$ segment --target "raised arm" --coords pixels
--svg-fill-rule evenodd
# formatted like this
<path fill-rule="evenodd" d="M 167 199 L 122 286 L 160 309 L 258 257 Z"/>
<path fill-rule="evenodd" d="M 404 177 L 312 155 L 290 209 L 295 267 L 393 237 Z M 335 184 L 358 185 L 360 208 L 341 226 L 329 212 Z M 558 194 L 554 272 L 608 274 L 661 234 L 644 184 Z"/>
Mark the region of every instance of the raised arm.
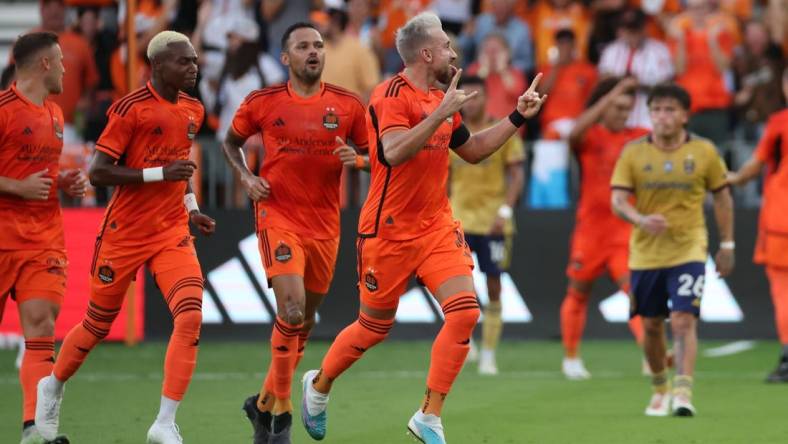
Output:
<path fill-rule="evenodd" d="M 569 135 L 568 139 L 570 148 L 574 150 L 580 145 L 586 133 L 593 125 L 599 121 L 605 111 L 617 97 L 629 90 L 636 87 L 638 83 L 635 78 L 629 77 L 619 81 L 614 88 L 581 114 L 575 121 L 575 125 Z"/>

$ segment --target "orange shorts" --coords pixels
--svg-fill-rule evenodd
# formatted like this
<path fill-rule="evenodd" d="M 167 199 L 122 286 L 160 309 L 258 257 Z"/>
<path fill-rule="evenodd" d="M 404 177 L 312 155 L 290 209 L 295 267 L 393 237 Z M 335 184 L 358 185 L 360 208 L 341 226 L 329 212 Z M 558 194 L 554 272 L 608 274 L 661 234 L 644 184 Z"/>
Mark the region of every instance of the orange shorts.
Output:
<path fill-rule="evenodd" d="M 414 275 L 434 294 L 439 287 L 450 278 L 457 276 L 472 276 L 473 260 L 459 222 L 426 234 L 418 238 L 403 241 L 389 240 L 378 238 L 359 238 L 357 242 L 357 252 L 360 296 L 362 303 L 372 308 L 385 310 L 397 308 L 400 296 L 407 290 L 408 282 Z"/>
<path fill-rule="evenodd" d="M 606 240 L 605 235 L 601 233 L 586 234 L 577 232 L 573 235 L 569 262 L 566 273 L 569 278 L 578 281 L 587 282 L 595 280 L 607 272 L 610 277 L 614 282 L 618 282 L 629 274 L 628 260 L 629 248 L 627 244 L 609 244 Z"/>
<path fill-rule="evenodd" d="M 319 294 L 327 294 L 333 277 L 338 251 L 339 239 L 315 239 L 277 228 L 267 228 L 258 233 L 258 245 L 270 288 L 272 278 L 279 275 L 294 274 L 302 277 L 304 281 L 304 288 L 308 291 Z"/>
<path fill-rule="evenodd" d="M 53 249 L 51 250 L 0 250 L 0 320 L 1 320 L 5 303 L 8 296 L 20 303 L 33 299 L 43 299 L 48 300 L 61 306 L 65 294 L 67 261 L 65 249 Z"/>
<path fill-rule="evenodd" d="M 765 264 L 774 267 L 788 268 L 788 234 L 766 230 L 761 227 L 757 237 L 754 259 L 754 263 Z"/>
<path fill-rule="evenodd" d="M 175 270 L 182 270 L 183 278 L 198 278 L 202 281 L 202 274 L 194 246 L 192 235 L 187 235 L 173 238 L 169 241 L 152 244 L 144 244 L 132 246 L 122 245 L 105 240 L 97 242 L 91 273 L 91 296 L 99 296 L 103 298 L 123 298 L 131 282 L 135 277 L 138 269 L 143 265 L 147 265 L 155 278 L 160 273 Z"/>

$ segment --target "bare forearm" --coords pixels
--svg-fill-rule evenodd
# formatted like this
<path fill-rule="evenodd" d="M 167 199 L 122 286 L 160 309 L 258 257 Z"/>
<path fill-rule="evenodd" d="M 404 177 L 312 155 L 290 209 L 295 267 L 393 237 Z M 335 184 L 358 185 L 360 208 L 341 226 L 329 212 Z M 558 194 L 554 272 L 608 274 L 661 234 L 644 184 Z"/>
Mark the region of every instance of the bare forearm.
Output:
<path fill-rule="evenodd" d="M 733 176 L 731 182 L 735 185 L 742 185 L 752 180 L 760 175 L 764 165 L 762 162 L 755 157 L 751 157 Z"/>
<path fill-rule="evenodd" d="M 14 195 L 18 195 L 17 191 L 19 182 L 18 180 L 6 177 L 0 177 L 0 193 L 10 194 Z"/>
<path fill-rule="evenodd" d="M 611 203 L 613 211 L 618 217 L 634 225 L 639 225 L 643 217 L 629 201 L 630 193 L 626 191 L 614 189 L 612 194 Z"/>
<path fill-rule="evenodd" d="M 458 155 L 468 162 L 473 164 L 478 163 L 490 156 L 499 149 L 508 139 L 514 135 L 517 129 L 508 118 L 504 118 L 495 125 L 481 132 L 472 135 L 470 139 L 461 147 L 456 151 Z"/>
<path fill-rule="evenodd" d="M 90 183 L 94 186 L 112 186 L 132 184 L 139 184 L 144 182 L 142 169 L 136 169 L 114 164 L 94 164 L 90 166 L 89 177 Z"/>
<path fill-rule="evenodd" d="M 393 134 L 389 137 L 384 136 L 383 142 L 384 148 L 384 156 L 387 163 L 392 166 L 397 166 L 407 161 L 418 153 L 437 129 L 444 121 L 437 114 L 433 113 L 413 128 Z"/>
<path fill-rule="evenodd" d="M 676 75 L 680 75 L 684 73 L 686 69 L 686 51 L 685 44 L 683 41 L 678 43 L 678 45 L 674 59 L 675 69 Z"/>
<path fill-rule="evenodd" d="M 599 121 L 604 111 L 609 105 L 611 101 L 611 95 L 606 95 L 591 107 L 584 112 L 576 119 L 575 124 L 569 135 L 568 139 L 570 148 L 575 149 L 578 147 L 588 129 Z"/>
<path fill-rule="evenodd" d="M 716 40 L 710 40 L 709 44 L 711 55 L 717 69 L 721 72 L 727 70 L 730 65 L 731 60 L 722 50 Z"/>
<path fill-rule="evenodd" d="M 729 189 L 726 188 L 714 194 L 714 211 L 720 238 L 722 242 L 733 241 L 734 216 L 733 215 L 733 201 Z"/>

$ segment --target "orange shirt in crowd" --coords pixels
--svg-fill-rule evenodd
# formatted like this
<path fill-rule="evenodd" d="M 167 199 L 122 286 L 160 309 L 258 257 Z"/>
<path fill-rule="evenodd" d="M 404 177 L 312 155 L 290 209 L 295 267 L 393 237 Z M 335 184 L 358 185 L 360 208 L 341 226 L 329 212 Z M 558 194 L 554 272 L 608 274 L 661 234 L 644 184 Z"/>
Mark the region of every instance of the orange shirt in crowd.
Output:
<path fill-rule="evenodd" d="M 122 159 L 125 166 L 138 169 L 165 166 L 177 160 L 190 160 L 193 141 L 204 119 L 204 109 L 199 101 L 181 92 L 177 103 L 171 103 L 160 96 L 149 83 L 111 105 L 108 111 L 108 123 L 96 144 L 96 149 L 118 160 Z M 104 216 L 100 236 L 113 242 L 130 244 L 153 243 L 166 239 L 189 235 L 188 217 L 183 202 L 186 189 L 186 181 L 161 181 L 141 184 L 117 185 Z"/>
<path fill-rule="evenodd" d="M 760 214 L 760 232 L 755 257 L 756 263 L 763 263 L 773 266 L 788 267 L 788 219 L 785 212 L 788 207 L 788 110 L 784 110 L 771 116 L 768 122 L 762 138 L 754 154 L 757 159 L 767 165 L 767 173 L 763 189 L 763 201 Z"/>
<path fill-rule="evenodd" d="M 547 0 L 541 0 L 530 12 L 528 22 L 534 39 L 535 61 L 536 66 L 544 66 L 551 62 L 550 56 L 551 52 L 555 52 L 555 35 L 557 31 L 564 29 L 570 29 L 574 32 L 576 41 L 576 54 L 583 56 L 587 53 L 588 34 L 590 30 L 590 20 L 584 7 L 578 3 L 572 3 L 566 10 L 556 10 Z"/>
<path fill-rule="evenodd" d="M 554 121 L 564 118 L 575 118 L 584 110 L 586 102 L 596 83 L 598 75 L 595 66 L 585 61 L 577 60 L 567 65 L 559 68 L 552 65 L 543 66 L 540 70 L 543 74 L 543 79 L 548 76 L 553 69 L 560 69 L 552 89 L 547 94 L 549 99 L 544 103 L 540 118 L 541 118 L 542 128 L 546 128 Z"/>
<path fill-rule="evenodd" d="M 0 92 L 0 176 L 20 180 L 47 168 L 46 176 L 54 180 L 47 200 L 42 201 L 26 200 L 16 196 L 0 193 L 0 250 L 65 249 L 62 220 L 57 191 L 57 180 L 59 169 L 59 160 L 63 145 L 63 115 L 59 106 L 49 99 L 41 106 L 32 103 L 13 86 L 10 89 Z"/>
<path fill-rule="evenodd" d="M 516 104 L 519 97 L 524 92 L 527 87 L 523 73 L 513 67 L 508 67 L 509 73 L 512 79 L 512 83 L 509 88 L 506 87 L 500 74 L 494 73 L 490 73 L 485 79 L 485 87 L 487 99 L 486 106 L 486 111 L 489 116 L 500 119 L 509 115 Z M 480 63 L 476 62 L 468 67 L 468 75 L 477 75 L 480 68 Z"/>
<path fill-rule="evenodd" d="M 137 76 L 134 85 L 130 89 L 127 80 L 127 69 L 126 62 L 122 56 L 122 52 L 125 51 L 125 46 L 116 49 L 111 56 L 110 61 L 110 74 L 113 87 L 114 93 L 116 99 L 122 98 L 132 90 L 136 89 L 145 85 L 150 78 L 150 68 L 146 59 L 139 54 L 137 58 L 136 65 Z"/>
<path fill-rule="evenodd" d="M 404 25 L 408 20 L 426 9 L 432 0 L 380 0 L 378 9 L 381 20 L 384 24 L 380 30 L 380 41 L 383 48 L 388 49 L 395 47 L 395 38 L 396 30 Z"/>
<path fill-rule="evenodd" d="M 416 238 L 454 223 L 447 191 L 447 183 L 449 171 L 449 146 L 453 133 L 463 124 L 460 113 L 455 113 L 453 117 L 446 119 L 430 137 L 417 154 L 401 165 L 392 167 L 380 155 L 382 150 L 370 150 L 371 182 L 367 199 L 362 209 L 359 220 L 359 233 L 366 236 L 378 237 L 388 240 L 407 240 Z M 401 73 L 375 87 L 371 97 L 367 118 L 370 146 L 377 146 L 382 136 L 391 131 L 407 130 L 416 126 L 439 107 L 444 95 L 443 91 L 434 88 L 424 91 L 415 86 Z"/>
<path fill-rule="evenodd" d="M 323 82 L 319 92 L 308 98 L 299 97 L 287 83 L 252 92 L 236 112 L 231 128 L 238 135 L 245 138 L 261 132 L 265 154 L 259 174 L 271 184 L 271 196 L 254 204 L 257 232 L 267 228 L 277 228 L 317 239 L 334 239 L 339 236 L 340 182 L 343 165 L 334 150 L 339 146 L 335 138 L 350 139 L 362 150 L 368 149 L 364 106 L 356 95 L 345 89 Z"/>
<path fill-rule="evenodd" d="M 627 128 L 618 132 L 614 132 L 600 124 L 596 124 L 586 132 L 580 144 L 575 150 L 580 169 L 580 196 L 577 208 L 576 219 L 576 232 L 604 233 L 608 237 L 612 236 L 616 238 L 612 243 L 627 244 L 631 228 L 630 224 L 614 215 L 610 202 L 610 181 L 617 161 L 626 144 L 649 133 L 645 128 Z"/>
<path fill-rule="evenodd" d="M 87 41 L 80 35 L 70 31 L 66 31 L 59 34 L 59 43 L 62 49 L 65 71 L 63 79 L 63 90 L 61 94 L 52 96 L 52 100 L 62 108 L 66 123 L 73 123 L 75 111 L 78 103 L 85 91 L 95 87 L 99 80 L 97 68 L 95 63 L 93 50 Z"/>

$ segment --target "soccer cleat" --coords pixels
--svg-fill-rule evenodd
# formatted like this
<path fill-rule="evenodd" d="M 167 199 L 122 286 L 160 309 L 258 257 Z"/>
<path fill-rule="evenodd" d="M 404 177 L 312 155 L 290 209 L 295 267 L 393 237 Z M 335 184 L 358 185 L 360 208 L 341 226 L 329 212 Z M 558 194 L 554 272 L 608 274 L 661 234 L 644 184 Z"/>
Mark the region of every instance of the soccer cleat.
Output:
<path fill-rule="evenodd" d="M 50 388 L 50 381 L 54 377 L 50 375 L 41 379 L 38 383 L 37 388 L 37 398 L 35 418 L 36 427 L 43 438 L 50 440 L 56 440 L 59 423 L 59 412 L 63 394 L 62 390 L 58 393 L 54 390 Z"/>
<path fill-rule="evenodd" d="M 284 427 L 282 427 L 280 431 L 276 431 L 279 427 L 272 426 L 272 431 L 271 431 L 269 440 L 266 444 L 291 444 L 291 438 L 290 440 L 292 421 L 292 415 L 288 413 L 284 413 L 284 414 L 276 416 L 274 422 L 281 421 L 285 423 Z"/>
<path fill-rule="evenodd" d="M 166 423 L 154 422 L 147 432 L 147 444 L 182 444 L 183 440 L 180 434 L 177 424 L 173 423 Z"/>
<path fill-rule="evenodd" d="M 318 370 L 310 370 L 305 373 L 302 379 L 302 399 L 301 412 L 302 422 L 307 432 L 313 439 L 318 440 L 324 439 L 326 432 L 327 415 L 326 410 L 328 399 L 328 395 L 318 393 L 312 386 L 312 382 L 318 374 Z M 318 412 L 313 415 L 309 411 Z"/>
<path fill-rule="evenodd" d="M 568 380 L 586 380 L 591 378 L 591 374 L 587 371 L 581 358 L 570 358 L 564 357 L 562 364 L 562 371 Z"/>
<path fill-rule="evenodd" d="M 47 441 L 42 437 L 35 426 L 31 426 L 25 428 L 22 432 L 22 436 L 20 444 L 46 444 Z"/>
<path fill-rule="evenodd" d="M 440 417 L 430 414 L 425 415 L 421 411 L 417 411 L 410 419 L 407 426 L 409 434 L 424 444 L 446 444 L 443 428 Z"/>
<path fill-rule="evenodd" d="M 670 410 L 671 398 L 670 394 L 664 393 L 654 393 L 645 411 L 645 416 L 659 417 L 663 417 L 668 416 Z"/>
<path fill-rule="evenodd" d="M 481 358 L 479 362 L 479 366 L 478 370 L 480 375 L 491 376 L 495 376 L 499 374 L 495 359 L 494 355 L 487 355 L 483 352 Z"/>
<path fill-rule="evenodd" d="M 672 405 L 673 416 L 682 417 L 691 417 L 695 416 L 696 412 L 695 408 L 692 404 L 690 399 L 687 395 L 683 394 L 678 394 L 673 397 Z"/>
<path fill-rule="evenodd" d="M 782 358 L 776 369 L 772 373 L 767 376 L 766 382 L 771 383 L 784 383 L 788 382 L 788 359 Z"/>
<path fill-rule="evenodd" d="M 246 399 L 243 405 L 242 409 L 251 423 L 254 431 L 253 440 L 253 444 L 268 444 L 271 426 L 272 416 L 270 412 L 260 412 L 257 406 L 257 401 L 260 394 L 255 394 Z"/>

